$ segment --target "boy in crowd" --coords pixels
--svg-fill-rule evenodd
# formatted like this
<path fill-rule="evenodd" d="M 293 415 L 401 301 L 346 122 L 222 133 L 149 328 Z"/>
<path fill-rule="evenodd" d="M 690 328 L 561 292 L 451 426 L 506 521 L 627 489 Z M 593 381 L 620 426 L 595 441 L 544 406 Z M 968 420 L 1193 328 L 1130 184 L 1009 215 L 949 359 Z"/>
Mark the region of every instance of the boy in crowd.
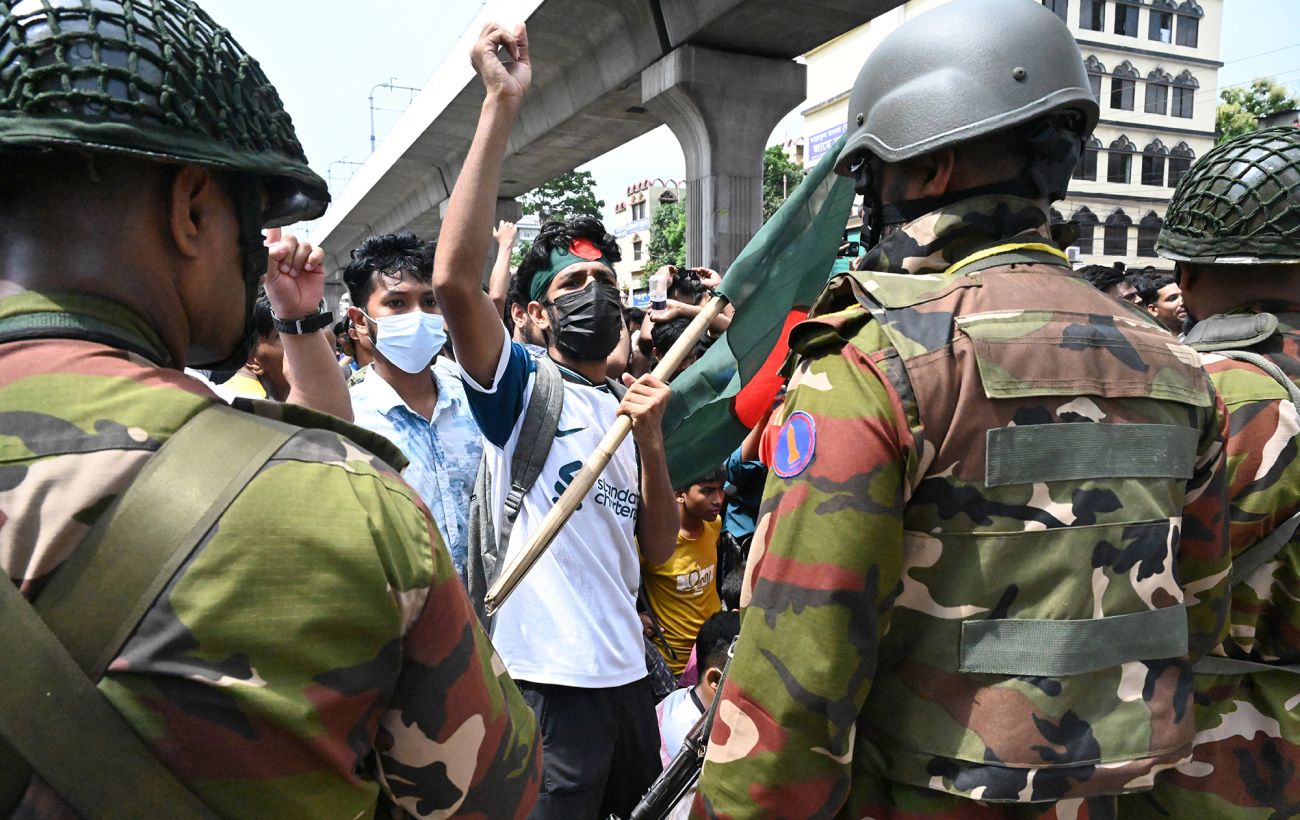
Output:
<path fill-rule="evenodd" d="M 660 424 L 670 394 L 666 385 L 650 376 L 623 380 L 629 389 L 621 402 L 606 383 L 607 358 L 621 337 L 623 317 L 613 265 L 619 258 L 617 245 L 598 220 L 587 218 L 545 223 L 517 270 L 510 290 L 514 304 L 523 307 L 548 351 L 541 361 L 507 337 L 499 310 L 480 285 L 510 131 L 532 79 L 525 31 L 489 24 L 473 50 L 472 61 L 487 90 L 477 130 L 448 205 L 432 282 L 445 314 L 470 403 L 485 440 L 491 485 L 486 507 L 493 521 L 502 521 L 511 487 L 510 465 L 519 446 L 525 413 L 540 379 L 559 378 L 564 393 L 558 428 L 537 481 L 519 497 L 518 515 L 501 557 L 506 563 L 520 550 L 620 413 L 632 419 L 632 437 L 615 450 L 599 481 L 492 620 L 492 637 L 499 653 L 542 725 L 545 753 L 542 791 L 533 818 L 603 817 L 632 809 L 660 770 L 654 708 L 635 603 L 639 550 L 651 564 L 671 557 L 677 525 Z M 514 59 L 503 63 L 498 48 Z"/>
<path fill-rule="evenodd" d="M 680 750 L 686 736 L 711 705 L 719 687 L 730 646 L 739 633 L 740 615 L 738 611 L 722 611 L 714 614 L 702 625 L 694 642 L 696 657 L 700 659 L 701 672 L 698 683 L 693 686 L 676 690 L 657 706 L 661 740 L 660 754 L 665 768 Z M 694 794 L 693 788 L 678 803 L 670 817 L 674 820 L 685 820 Z"/>
<path fill-rule="evenodd" d="M 703 623 L 722 608 L 717 587 L 717 559 L 723 501 L 724 474 L 720 471 L 675 492 L 680 521 L 675 550 L 667 561 L 657 564 L 643 562 L 642 573 L 651 612 L 658 621 L 671 653 L 665 652 L 665 660 L 674 675 L 680 676 L 684 670 L 693 644 Z"/>
<path fill-rule="evenodd" d="M 342 275 L 354 305 L 347 310 L 362 348 L 362 339 L 374 352 L 374 362 L 358 373 L 350 390 L 357 425 L 385 436 L 399 447 L 410 463 L 402 475 L 427 504 L 447 545 L 458 574 L 464 580 L 467 545 L 469 500 L 482 452 L 482 441 L 453 362 L 437 358 L 447 339 L 442 313 L 435 299 L 431 279 L 435 245 L 406 234 L 370 236 L 355 252 Z"/>

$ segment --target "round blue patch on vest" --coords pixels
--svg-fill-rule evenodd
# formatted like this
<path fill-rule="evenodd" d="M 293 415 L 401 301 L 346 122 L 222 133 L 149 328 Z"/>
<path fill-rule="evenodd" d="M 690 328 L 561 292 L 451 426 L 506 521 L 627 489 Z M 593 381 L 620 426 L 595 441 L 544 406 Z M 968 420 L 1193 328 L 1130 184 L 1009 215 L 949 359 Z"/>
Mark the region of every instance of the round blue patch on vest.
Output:
<path fill-rule="evenodd" d="M 773 462 L 773 470 L 780 478 L 791 478 L 797 476 L 808 466 L 812 459 L 816 444 L 816 426 L 811 416 L 803 412 L 795 412 L 785 423 L 779 432 L 774 452 Z"/>

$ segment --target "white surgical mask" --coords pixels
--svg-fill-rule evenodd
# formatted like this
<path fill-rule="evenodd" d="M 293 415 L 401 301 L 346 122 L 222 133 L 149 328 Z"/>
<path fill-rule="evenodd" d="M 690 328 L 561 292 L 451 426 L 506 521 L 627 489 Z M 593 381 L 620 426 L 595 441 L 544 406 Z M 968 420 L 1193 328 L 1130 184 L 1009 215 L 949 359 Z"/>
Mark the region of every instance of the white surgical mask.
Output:
<path fill-rule="evenodd" d="M 427 369 L 435 356 L 441 351 L 447 340 L 443 316 L 418 310 L 406 313 L 375 318 L 366 316 L 379 327 L 375 345 L 378 351 L 391 363 L 405 372 L 415 374 Z"/>

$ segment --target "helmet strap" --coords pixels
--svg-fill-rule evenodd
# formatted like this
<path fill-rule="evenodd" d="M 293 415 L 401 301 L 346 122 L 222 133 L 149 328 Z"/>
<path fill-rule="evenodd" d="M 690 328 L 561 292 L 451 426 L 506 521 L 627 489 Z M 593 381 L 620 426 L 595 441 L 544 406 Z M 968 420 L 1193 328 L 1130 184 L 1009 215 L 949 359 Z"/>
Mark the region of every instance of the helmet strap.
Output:
<path fill-rule="evenodd" d="M 192 364 L 194 368 L 212 371 L 210 380 L 219 384 L 228 380 L 245 364 L 257 341 L 253 312 L 260 280 L 267 270 L 267 251 L 261 230 L 264 223 L 262 204 L 262 184 L 258 177 L 250 174 L 238 174 L 232 178 L 231 191 L 238 218 L 242 274 L 245 286 L 244 316 L 245 320 L 242 336 L 236 348 L 220 361 Z"/>

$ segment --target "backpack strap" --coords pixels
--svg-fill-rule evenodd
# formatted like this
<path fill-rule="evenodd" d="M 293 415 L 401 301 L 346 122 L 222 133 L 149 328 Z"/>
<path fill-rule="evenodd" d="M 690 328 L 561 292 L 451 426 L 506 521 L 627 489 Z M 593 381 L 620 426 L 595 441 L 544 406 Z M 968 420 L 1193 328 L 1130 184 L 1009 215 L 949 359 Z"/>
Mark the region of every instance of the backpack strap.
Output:
<path fill-rule="evenodd" d="M 524 498 L 538 478 L 548 456 L 557 431 L 563 404 L 563 382 L 558 367 L 548 359 L 537 359 L 534 387 L 528 403 L 511 463 L 511 483 L 506 496 L 502 521 L 496 522 L 496 511 L 491 508 L 493 478 L 490 473 L 488 452 L 483 455 L 471 494 L 469 517 L 465 584 L 472 605 L 485 629 L 490 629 L 491 621 L 484 603 L 487 592 L 498 576 L 505 550 Z"/>
<path fill-rule="evenodd" d="M 511 463 L 511 485 L 505 500 L 504 519 L 498 526 L 498 554 L 508 547 L 511 531 L 520 511 L 524 497 L 536 481 L 547 459 L 556 434 L 563 404 L 563 381 L 557 366 L 548 359 L 540 359 L 536 361 L 537 368 L 534 389 L 527 408 Z M 495 578 L 494 572 L 488 586 Z"/>
<path fill-rule="evenodd" d="M 293 426 L 253 416 L 215 402 L 182 426 L 157 452 L 127 489 L 98 520 L 73 556 L 60 568 L 33 606 L 9 583 L 0 584 L 0 617 L 9 626 L 0 632 L 0 686 L 6 694 L 0 705 L 0 789 L 0 808 L 18 803 L 29 780 L 28 765 L 83 816 L 127 817 L 158 816 L 190 818 L 214 816 L 150 750 L 95 684 L 181 565 L 247 484 L 297 431 Z"/>

